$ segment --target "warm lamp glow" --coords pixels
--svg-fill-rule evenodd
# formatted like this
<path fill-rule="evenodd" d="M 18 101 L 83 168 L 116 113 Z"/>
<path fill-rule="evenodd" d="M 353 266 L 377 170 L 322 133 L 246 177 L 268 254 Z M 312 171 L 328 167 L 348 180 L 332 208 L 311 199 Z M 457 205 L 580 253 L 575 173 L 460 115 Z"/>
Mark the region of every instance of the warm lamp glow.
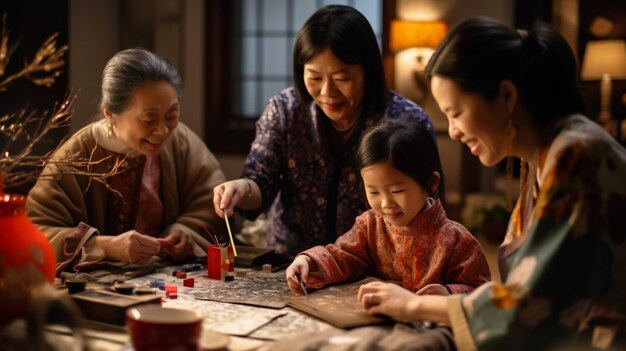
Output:
<path fill-rule="evenodd" d="M 626 78 L 626 43 L 622 40 L 599 40 L 588 42 L 585 50 L 582 67 L 581 78 L 585 80 L 597 80 L 601 79 L 603 74 L 608 74 L 613 78 Z"/>
<path fill-rule="evenodd" d="M 611 134 L 615 135 L 614 127 L 612 121 L 610 104 L 612 85 L 611 79 L 616 78 L 621 79 L 626 78 L 626 43 L 622 40 L 599 40 L 588 42 L 585 50 L 581 73 L 581 78 L 585 80 L 596 80 L 601 79 L 600 88 L 601 97 L 600 100 L 600 113 L 598 119 Z"/>
<path fill-rule="evenodd" d="M 396 58 L 403 56 L 410 53 L 415 55 L 415 62 L 412 76 L 417 89 L 412 95 L 414 101 L 419 102 L 423 101 L 428 95 L 428 87 L 423 75 L 425 67 L 435 49 L 441 42 L 447 33 L 447 25 L 440 21 L 414 21 L 393 19 L 390 25 L 389 47 L 392 52 L 396 53 L 401 50 L 410 49 L 396 55 Z"/>
<path fill-rule="evenodd" d="M 403 49 L 419 47 L 420 48 L 436 48 L 446 35 L 447 31 L 447 26 L 444 22 L 438 21 L 416 21 L 398 20 L 396 19 L 391 21 L 390 32 L 390 50 L 395 52 Z"/>

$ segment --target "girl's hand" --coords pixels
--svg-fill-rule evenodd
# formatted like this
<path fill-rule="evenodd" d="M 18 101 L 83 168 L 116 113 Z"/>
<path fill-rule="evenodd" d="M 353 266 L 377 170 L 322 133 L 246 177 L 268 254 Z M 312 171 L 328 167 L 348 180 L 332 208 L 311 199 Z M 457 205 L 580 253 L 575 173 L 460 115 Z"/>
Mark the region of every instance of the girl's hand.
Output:
<path fill-rule="evenodd" d="M 305 283 L 309 273 L 309 272 L 312 261 L 310 257 L 306 255 L 298 255 L 294 260 L 291 265 L 287 268 L 286 273 L 286 277 L 289 288 L 295 293 L 299 295 L 304 295 L 304 291 L 302 291 L 299 281 L 300 278 Z"/>
<path fill-rule="evenodd" d="M 170 257 L 175 260 L 184 260 L 192 256 L 193 252 L 193 246 L 192 241 L 187 234 L 178 230 L 176 230 L 169 233 L 167 237 L 163 238 L 157 239 L 160 243 L 162 248 L 161 253 Z"/>
<path fill-rule="evenodd" d="M 235 206 L 245 197 L 251 193 L 251 185 L 249 184 L 250 180 L 242 179 L 238 179 L 236 180 L 228 181 L 219 185 L 214 188 L 214 199 L 213 197 L 214 208 L 217 215 L 223 218 L 225 212 L 228 216 L 232 216 Z"/>
<path fill-rule="evenodd" d="M 414 312 L 415 306 L 418 302 L 419 297 L 410 291 L 393 283 L 373 282 L 360 286 L 358 294 L 358 299 L 366 310 L 371 314 L 381 314 L 386 315 L 398 321 L 415 321 Z"/>
<path fill-rule="evenodd" d="M 135 264 L 142 264 L 146 263 L 155 255 L 161 251 L 161 245 L 157 238 L 144 235 L 134 230 L 131 230 L 116 236 L 110 236 L 100 235 L 96 237 L 96 242 L 103 250 L 107 258 Z"/>

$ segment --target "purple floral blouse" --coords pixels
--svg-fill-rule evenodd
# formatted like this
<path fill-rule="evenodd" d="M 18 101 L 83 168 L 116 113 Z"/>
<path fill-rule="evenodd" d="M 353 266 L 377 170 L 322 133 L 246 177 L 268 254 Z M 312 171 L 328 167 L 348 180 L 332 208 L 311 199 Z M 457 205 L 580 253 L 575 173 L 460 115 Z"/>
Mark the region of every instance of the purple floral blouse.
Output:
<path fill-rule="evenodd" d="M 254 180 L 260 187 L 262 194 L 262 204 L 260 210 L 243 212 L 247 218 L 253 219 L 263 212 L 267 212 L 268 224 L 267 246 L 274 248 L 279 252 L 294 254 L 314 246 L 334 242 L 336 238 L 349 230 L 353 225 L 356 217 L 367 209 L 367 204 L 355 164 L 354 157 L 360 140 L 365 131 L 382 119 L 392 119 L 424 125 L 435 139 L 432 121 L 420 107 L 394 92 L 390 92 L 388 105 L 383 116 L 365 118 L 355 127 L 342 151 L 333 152 L 329 120 L 315 103 L 302 107 L 297 101 L 294 88 L 287 88 L 271 99 L 256 125 L 256 136 L 244 166 L 242 177 Z"/>

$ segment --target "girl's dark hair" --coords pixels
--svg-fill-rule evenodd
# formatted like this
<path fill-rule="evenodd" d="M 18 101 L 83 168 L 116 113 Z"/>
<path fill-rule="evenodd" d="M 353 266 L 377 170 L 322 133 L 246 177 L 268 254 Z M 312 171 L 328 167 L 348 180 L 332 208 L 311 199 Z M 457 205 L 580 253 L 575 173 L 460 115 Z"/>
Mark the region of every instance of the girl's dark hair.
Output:
<path fill-rule="evenodd" d="M 444 182 L 442 169 L 437 147 L 429 131 L 422 126 L 401 121 L 382 121 L 367 132 L 361 141 L 356 156 L 356 164 L 359 171 L 366 167 L 382 162 L 388 161 L 401 172 L 413 179 L 433 197 L 438 198 L 440 193 L 443 198 L 443 186 Z M 436 181 L 433 174 L 436 170 L 440 175 L 439 189 L 432 189 Z"/>
<path fill-rule="evenodd" d="M 136 88 L 145 83 L 155 81 L 164 81 L 172 85 L 176 90 L 177 94 L 180 100 L 182 87 L 182 80 L 176 68 L 166 59 L 142 48 L 135 48 L 124 50 L 119 52 L 110 59 L 103 70 L 101 91 L 102 99 L 102 104 L 108 108 L 112 113 L 118 114 L 124 111 L 131 103 L 132 96 Z"/>
<path fill-rule="evenodd" d="M 432 56 L 426 68 L 426 78 L 430 79 L 435 75 L 446 77 L 456 82 L 463 91 L 477 94 L 487 101 L 492 101 L 497 95 L 502 81 L 510 79 L 518 89 L 522 103 L 533 116 L 536 127 L 540 128 L 550 124 L 566 115 L 585 112 L 584 101 L 579 89 L 576 60 L 570 47 L 563 37 L 553 29 L 545 25 L 540 25 L 528 31 L 523 30 L 515 31 L 496 21 L 486 18 L 472 18 L 461 23 L 451 30 Z"/>
<path fill-rule="evenodd" d="M 388 99 L 388 92 L 385 80 L 381 56 L 376 37 L 366 17 L 357 10 L 349 6 L 341 5 L 330 5 L 321 8 L 307 19 L 297 36 L 293 53 L 293 77 L 297 97 L 301 105 L 305 106 L 313 101 L 305 86 L 304 79 L 304 65 L 316 55 L 328 47 L 339 60 L 347 64 L 362 64 L 364 71 L 365 81 L 363 107 L 363 113 L 367 115 L 381 115 L 385 110 Z"/>

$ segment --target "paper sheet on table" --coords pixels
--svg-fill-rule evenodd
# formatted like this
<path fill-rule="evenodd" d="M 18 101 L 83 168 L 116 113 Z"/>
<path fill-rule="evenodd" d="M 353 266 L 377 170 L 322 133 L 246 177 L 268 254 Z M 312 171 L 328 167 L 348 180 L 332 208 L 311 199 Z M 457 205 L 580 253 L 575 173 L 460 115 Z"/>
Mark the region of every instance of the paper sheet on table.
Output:
<path fill-rule="evenodd" d="M 199 300 L 206 300 L 233 303 L 274 308 L 278 309 L 283 308 L 287 305 L 286 298 L 290 296 L 297 296 L 289 290 L 284 274 L 268 273 L 264 275 L 260 273 L 253 276 L 248 276 L 244 278 L 237 277 L 231 282 L 226 283 L 214 280 L 202 280 L 207 284 L 199 284 L 194 290 L 189 292 L 190 295 Z"/>
<path fill-rule="evenodd" d="M 247 336 L 256 330 L 271 322 L 273 320 L 287 314 L 286 311 L 263 309 L 255 309 L 248 312 L 238 314 L 236 318 L 218 323 L 211 323 L 205 321 L 204 326 L 221 333 L 237 336 Z"/>
<path fill-rule="evenodd" d="M 182 308 L 192 309 L 197 312 L 204 318 L 203 327 L 210 330 L 234 336 L 248 336 L 255 331 L 271 323 L 275 320 L 287 314 L 285 309 L 281 310 L 255 307 L 247 305 L 223 303 L 211 301 L 198 300 L 186 294 L 181 294 L 178 299 L 168 299 L 163 305 L 167 307 Z M 188 288 L 190 291 L 194 288 Z"/>

